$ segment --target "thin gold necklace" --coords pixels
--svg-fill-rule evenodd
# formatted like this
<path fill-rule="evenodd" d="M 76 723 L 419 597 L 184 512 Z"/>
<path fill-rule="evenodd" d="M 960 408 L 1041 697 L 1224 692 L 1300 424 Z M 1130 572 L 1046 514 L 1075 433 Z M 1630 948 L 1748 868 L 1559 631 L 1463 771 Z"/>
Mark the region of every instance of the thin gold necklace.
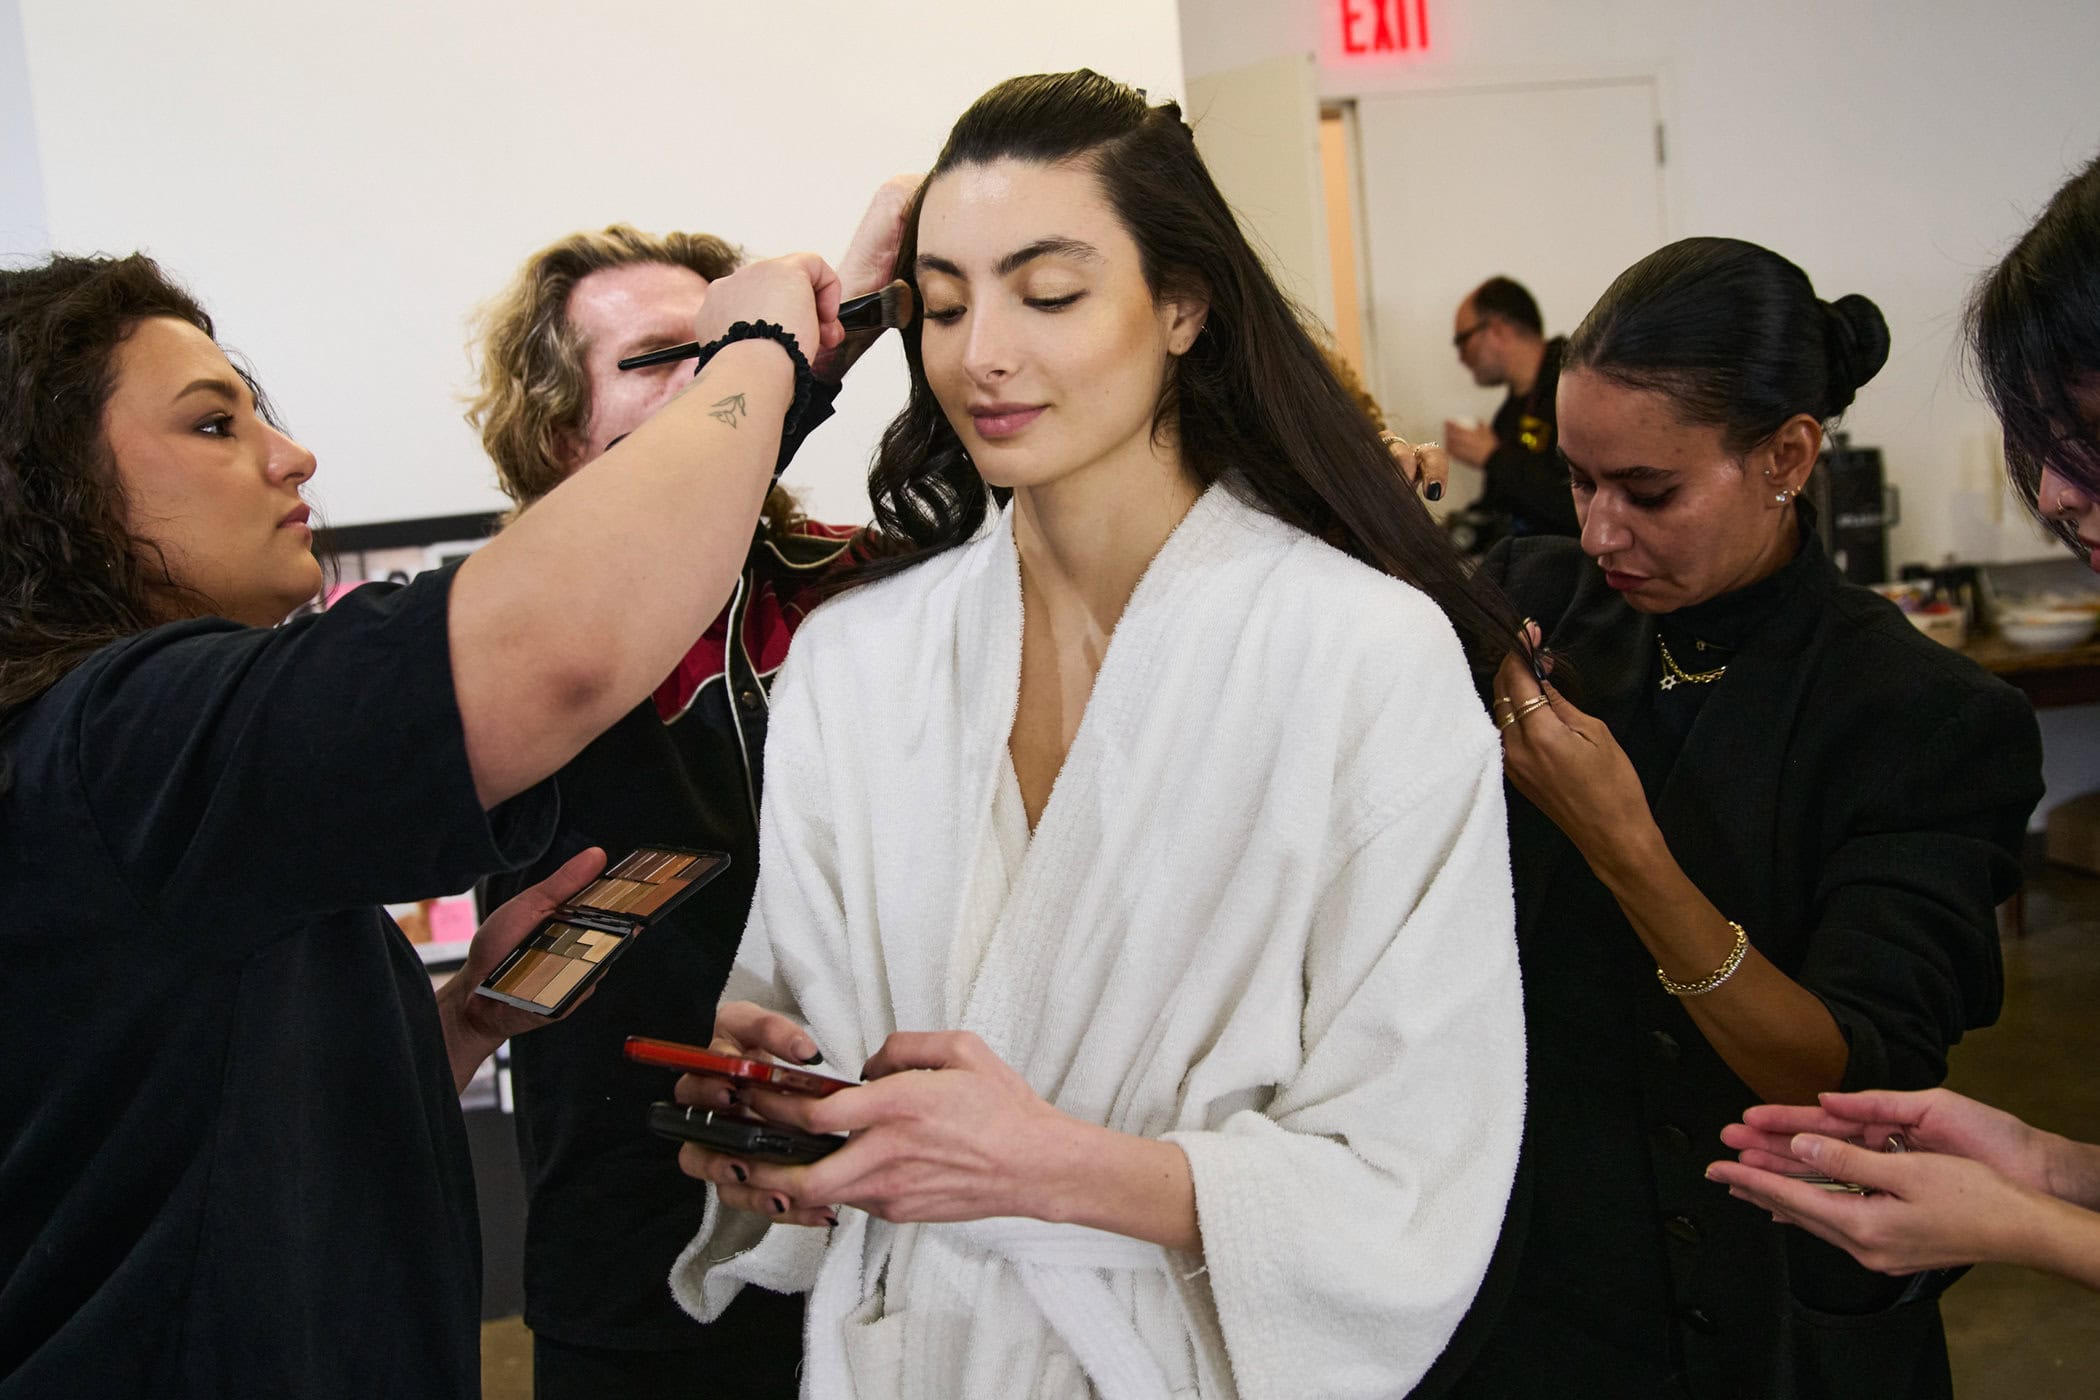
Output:
<path fill-rule="evenodd" d="M 1680 684 L 1705 684 L 1717 681 L 1723 677 L 1727 668 L 1726 664 L 1705 671 L 1687 672 L 1676 662 L 1664 640 L 1658 634 L 1658 643 L 1666 672 L 1658 684 L 1661 691 L 1668 691 Z"/>

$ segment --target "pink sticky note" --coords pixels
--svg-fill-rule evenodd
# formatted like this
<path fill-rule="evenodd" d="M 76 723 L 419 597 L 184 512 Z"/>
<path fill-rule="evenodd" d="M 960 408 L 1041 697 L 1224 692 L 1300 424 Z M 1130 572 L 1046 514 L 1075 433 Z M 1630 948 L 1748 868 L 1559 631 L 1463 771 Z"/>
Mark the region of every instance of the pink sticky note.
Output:
<path fill-rule="evenodd" d="M 477 927 L 473 899 L 469 894 L 442 899 L 429 906 L 428 918 L 432 942 L 463 942 L 472 939 Z"/>

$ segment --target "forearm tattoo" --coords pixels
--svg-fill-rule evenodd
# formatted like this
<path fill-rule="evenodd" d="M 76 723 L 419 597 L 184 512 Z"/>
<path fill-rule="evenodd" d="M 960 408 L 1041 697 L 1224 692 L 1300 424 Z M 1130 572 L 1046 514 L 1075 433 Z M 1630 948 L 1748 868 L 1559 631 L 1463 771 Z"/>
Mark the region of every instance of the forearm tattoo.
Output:
<path fill-rule="evenodd" d="M 711 417 L 735 429 L 739 426 L 739 420 L 748 416 L 745 395 L 740 392 L 714 402 L 709 411 Z"/>

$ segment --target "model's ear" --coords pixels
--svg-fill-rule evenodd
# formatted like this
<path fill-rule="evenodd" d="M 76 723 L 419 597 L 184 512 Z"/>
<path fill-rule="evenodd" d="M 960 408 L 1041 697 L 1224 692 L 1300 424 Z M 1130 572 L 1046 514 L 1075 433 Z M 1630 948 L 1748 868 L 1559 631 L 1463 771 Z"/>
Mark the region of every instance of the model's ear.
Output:
<path fill-rule="evenodd" d="M 1170 354 L 1177 356 L 1187 353 L 1204 327 L 1210 310 L 1208 295 L 1185 294 L 1162 298 L 1158 304 Z"/>

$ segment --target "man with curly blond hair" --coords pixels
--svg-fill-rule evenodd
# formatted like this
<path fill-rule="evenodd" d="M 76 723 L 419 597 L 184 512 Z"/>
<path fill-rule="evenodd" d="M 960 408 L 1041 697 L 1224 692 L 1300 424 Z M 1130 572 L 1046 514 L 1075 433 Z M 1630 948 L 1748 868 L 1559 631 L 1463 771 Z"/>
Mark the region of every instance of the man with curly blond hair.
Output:
<path fill-rule="evenodd" d="M 513 1047 L 517 1132 L 529 1203 L 525 1256 L 525 1321 L 534 1334 L 534 1384 L 537 1400 L 650 1400 L 701 1395 L 791 1397 L 797 1393 L 802 1299 L 750 1289 L 718 1322 L 702 1327 L 673 1303 L 666 1283 L 673 1258 L 698 1230 L 705 1193 L 677 1170 L 675 1148 L 644 1131 L 648 1103 L 670 1097 L 671 1075 L 624 1062 L 620 1043 L 631 1034 L 705 1045 L 753 893 L 768 688 L 821 577 L 847 551 L 853 530 L 808 522 L 787 490 L 774 486 L 732 601 L 647 702 L 590 745 L 559 774 L 563 830 L 538 866 L 483 882 L 481 900 L 491 908 L 584 846 L 602 845 L 614 859 L 640 843 L 728 851 L 732 866 L 634 945 L 575 1014 Z M 692 378 L 691 362 L 620 372 L 619 359 L 688 339 L 710 283 L 735 269 L 741 253 L 711 234 L 650 234 L 621 224 L 565 237 L 534 254 L 476 322 L 482 380 L 467 412 L 519 513 L 665 406 Z M 880 189 L 839 271 L 848 296 L 889 281 L 904 204 L 917 181 L 899 178 Z M 836 382 L 822 387 L 804 424 L 827 417 Z"/>

